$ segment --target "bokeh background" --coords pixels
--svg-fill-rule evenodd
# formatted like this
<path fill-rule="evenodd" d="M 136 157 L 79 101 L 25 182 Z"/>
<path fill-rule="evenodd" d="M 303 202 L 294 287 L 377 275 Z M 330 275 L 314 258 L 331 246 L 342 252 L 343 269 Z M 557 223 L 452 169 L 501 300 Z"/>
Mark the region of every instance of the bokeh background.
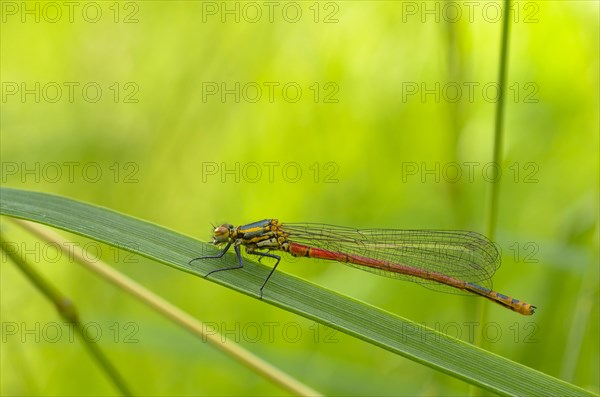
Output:
<path fill-rule="evenodd" d="M 241 224 L 272 217 L 291 222 L 321 222 L 355 227 L 467 229 L 486 233 L 490 184 L 499 169 L 500 195 L 495 239 L 503 254 L 503 264 L 494 278 L 495 289 L 539 306 L 536 315 L 526 318 L 489 303 L 487 320 L 482 324 L 477 299 L 433 292 L 419 286 L 380 277 L 337 264 L 285 259 L 279 269 L 468 341 L 482 337 L 488 350 L 593 391 L 599 391 L 598 228 L 598 74 L 598 1 L 515 2 L 509 12 L 511 32 L 503 157 L 501 164 L 491 164 L 502 10 L 500 2 L 310 1 L 286 2 L 110 1 L 61 3 L 2 1 L 1 48 L 2 111 L 1 118 L 2 185 L 59 194 L 116 210 L 207 241 L 214 223 Z M 199 278 L 67 233 L 62 235 L 205 322 L 239 344 L 324 393 L 363 395 L 455 395 L 469 392 L 467 384 L 376 347 Z M 79 266 L 3 219 L 3 233 L 30 253 L 26 259 L 75 302 L 92 336 L 100 329 L 97 340 L 137 393 L 148 395 L 278 395 L 286 392 L 220 353 Z M 6 258 L 1 259 L 1 395 L 111 395 L 117 392 L 50 305 Z"/>

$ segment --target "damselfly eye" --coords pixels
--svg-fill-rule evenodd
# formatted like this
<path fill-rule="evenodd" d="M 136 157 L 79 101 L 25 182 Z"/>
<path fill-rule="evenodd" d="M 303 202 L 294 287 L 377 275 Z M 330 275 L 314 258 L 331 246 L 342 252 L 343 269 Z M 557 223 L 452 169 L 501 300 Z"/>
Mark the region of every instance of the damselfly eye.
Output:
<path fill-rule="evenodd" d="M 215 228 L 213 237 L 213 241 L 214 243 L 218 243 L 227 242 L 231 233 L 233 226 L 229 224 L 225 224 Z"/>

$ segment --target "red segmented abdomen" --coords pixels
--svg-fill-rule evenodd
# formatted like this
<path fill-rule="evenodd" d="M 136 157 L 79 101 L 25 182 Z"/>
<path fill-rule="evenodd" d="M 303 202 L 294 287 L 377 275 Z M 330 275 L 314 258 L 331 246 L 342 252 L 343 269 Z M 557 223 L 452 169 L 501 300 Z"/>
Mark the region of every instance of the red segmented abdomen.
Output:
<path fill-rule="evenodd" d="M 389 272 L 403 274 L 427 280 L 431 280 L 461 289 L 466 289 L 466 282 L 441 274 L 403 265 L 361 256 L 341 253 L 290 242 L 288 248 L 288 252 L 295 256 L 308 257 L 350 263 L 383 270 Z"/>
<path fill-rule="evenodd" d="M 457 279 L 440 273 L 423 270 L 399 264 L 378 260 L 371 258 L 331 251 L 315 247 L 311 247 L 301 244 L 289 242 L 287 250 L 291 255 L 299 257 L 308 257 L 342 262 L 356 264 L 368 267 L 375 268 L 390 272 L 408 275 L 427 280 L 431 280 L 479 295 L 493 301 L 514 311 L 526 315 L 530 315 L 534 313 L 535 306 L 523 302 L 469 282 Z"/>

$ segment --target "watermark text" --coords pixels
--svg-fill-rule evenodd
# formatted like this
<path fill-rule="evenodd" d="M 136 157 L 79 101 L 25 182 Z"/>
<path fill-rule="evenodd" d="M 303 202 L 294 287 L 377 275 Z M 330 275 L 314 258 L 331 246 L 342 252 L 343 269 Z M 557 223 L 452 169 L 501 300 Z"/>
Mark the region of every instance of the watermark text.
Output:
<path fill-rule="evenodd" d="M 402 1 L 402 22 L 441 23 L 454 23 L 465 22 L 472 23 L 476 22 L 495 23 L 501 22 L 506 13 L 511 23 L 538 23 L 540 7 L 539 2 L 527 1 L 518 1 L 512 2 L 508 10 L 503 7 L 501 2 L 487 1 Z"/>
<path fill-rule="evenodd" d="M 135 322 L 127 322 L 123 324 L 116 322 L 106 326 L 96 322 L 77 323 L 69 322 L 49 322 L 45 323 L 37 322 L 32 323 L 20 322 L 12 322 L 8 321 L 1 324 L 2 343 L 6 343 L 12 341 L 17 341 L 23 343 L 71 343 L 75 342 L 79 334 L 86 342 L 95 343 L 103 341 L 111 341 L 115 343 L 139 343 L 139 339 L 135 336 L 139 333 L 139 325 Z M 81 334 L 78 330 L 79 326 L 81 329 Z"/>
<path fill-rule="evenodd" d="M 515 183 L 534 184 L 539 183 L 538 175 L 539 169 L 539 165 L 535 162 L 528 162 L 522 163 L 516 162 L 505 167 L 495 162 L 489 162 L 485 163 L 477 162 L 449 162 L 445 163 L 437 162 L 432 163 L 420 162 L 402 162 L 401 167 L 402 183 L 414 182 L 427 183 L 473 183 L 481 181 L 493 183 L 498 182 L 504 178 Z"/>
<path fill-rule="evenodd" d="M 2 16 L 2 23 L 12 22 L 29 23 L 48 23 L 52 24 L 61 22 L 76 23 L 89 23 L 94 24 L 103 21 L 111 21 L 115 23 L 122 23 L 131 24 L 139 22 L 139 3 L 131 1 L 121 2 L 115 1 L 111 2 L 97 1 L 52 1 L 48 2 L 32 1 L 4 1 L 0 3 L 0 12 Z"/>
<path fill-rule="evenodd" d="M 75 262 L 75 250 L 81 254 L 86 261 L 94 263 L 103 259 L 110 260 L 115 263 L 138 263 L 139 257 L 126 250 L 133 250 L 137 248 L 137 244 L 133 243 L 119 244 L 119 247 L 109 246 L 103 246 L 99 243 L 95 242 L 80 243 L 78 242 L 66 241 L 62 243 L 52 242 L 42 243 L 38 241 L 32 242 L 15 242 L 3 241 L 1 254 L 3 262 L 8 260 L 9 254 L 18 254 L 24 261 L 36 263 L 56 263 L 63 260 L 71 262 Z"/>
<path fill-rule="evenodd" d="M 243 1 L 202 1 L 202 23 L 216 22 L 223 23 L 247 23 L 252 24 L 264 22 L 272 23 L 279 22 L 294 24 L 304 20 L 316 23 L 330 24 L 339 23 L 339 18 L 340 6 L 338 2 L 328 1 L 300 2 L 294 1 Z"/>
<path fill-rule="evenodd" d="M 311 101 L 315 103 L 340 103 L 337 95 L 339 92 L 339 85 L 334 82 L 315 82 L 308 84 L 303 84 L 291 81 L 285 82 L 268 81 L 266 82 L 202 82 L 202 103 L 212 102 L 231 103 L 273 103 L 277 102 L 292 103 L 299 103 L 303 98 Z"/>
<path fill-rule="evenodd" d="M 442 338 L 452 341 L 463 340 L 472 343 L 479 337 L 487 343 L 497 343 L 507 341 L 515 343 L 539 343 L 539 326 L 534 322 L 521 323 L 517 322 L 508 325 L 504 325 L 497 322 L 487 322 L 483 324 L 476 322 L 455 322 L 441 323 L 437 322 L 434 324 L 404 324 L 398 331 L 400 337 L 404 343 L 410 339 L 417 339 L 423 342 L 429 342 L 438 341 Z"/>
<path fill-rule="evenodd" d="M 275 162 L 252 162 L 242 163 L 238 162 L 232 163 L 203 162 L 201 165 L 201 175 L 203 183 L 211 182 L 232 183 L 256 183 L 263 182 L 274 183 L 278 182 L 297 183 L 305 181 L 310 181 L 316 183 L 340 183 L 336 176 L 339 171 L 339 165 L 334 162 L 328 162 L 322 163 L 316 162 L 308 166 L 304 166 L 297 162 L 289 162 L 285 163 Z"/>
<path fill-rule="evenodd" d="M 109 84 L 103 84 L 91 81 L 83 82 L 72 81 L 70 82 L 21 82 L 10 81 L 1 83 L 2 91 L 1 97 L 2 103 L 18 102 L 23 103 L 97 103 L 101 101 L 111 101 L 115 103 L 139 103 L 137 96 L 139 90 L 139 85 L 134 82 L 113 82 Z"/>
<path fill-rule="evenodd" d="M 485 83 L 475 82 L 448 82 L 444 83 L 438 82 L 403 82 L 401 86 L 402 102 L 405 103 L 417 101 L 423 103 L 431 102 L 438 103 L 444 102 L 449 103 L 465 102 L 472 103 L 478 100 L 482 100 L 489 103 L 494 103 L 498 102 L 501 96 L 500 85 L 496 82 L 489 82 Z M 506 94 L 506 100 L 516 103 L 525 103 L 530 104 L 539 102 L 537 95 L 539 91 L 539 86 L 534 82 L 526 82 L 524 83 L 514 82 L 507 86 Z"/>
<path fill-rule="evenodd" d="M 276 322 L 245 322 L 247 323 L 236 322 L 232 324 L 212 322 L 208 322 L 203 324 L 204 341 L 206 341 L 209 335 L 219 335 L 222 341 L 231 340 L 237 343 L 243 342 L 252 343 L 273 343 L 277 341 L 282 341 L 290 343 L 296 343 L 304 341 L 311 341 L 315 343 L 337 343 L 340 341 L 336 338 L 337 330 L 317 323 L 305 327 L 296 322 L 288 322 L 284 323 Z"/>
<path fill-rule="evenodd" d="M 114 183 L 121 183 L 128 184 L 139 183 L 137 176 L 139 169 L 139 164 L 132 162 L 120 163 L 116 162 L 109 165 L 105 165 L 95 162 L 80 162 L 76 161 L 66 162 L 32 162 L 34 163 L 5 161 L 0 164 L 1 176 L 0 176 L 2 183 L 12 182 L 29 183 L 74 183 L 78 182 L 97 183 L 110 180 Z"/>

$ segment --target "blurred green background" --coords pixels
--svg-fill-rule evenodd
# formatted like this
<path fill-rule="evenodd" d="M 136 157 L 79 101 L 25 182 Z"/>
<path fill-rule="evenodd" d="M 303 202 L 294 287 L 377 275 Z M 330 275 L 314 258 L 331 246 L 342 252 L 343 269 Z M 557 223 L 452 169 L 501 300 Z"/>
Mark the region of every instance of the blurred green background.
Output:
<path fill-rule="evenodd" d="M 482 337 L 488 350 L 593 391 L 599 391 L 598 124 L 598 2 L 580 1 L 517 2 L 509 12 L 511 27 L 503 160 L 496 168 L 491 163 L 502 10 L 500 3 L 368 1 L 232 2 L 163 1 L 64 3 L 2 1 L 1 50 L 1 145 L 2 185 L 63 195 L 126 213 L 206 241 L 210 238 L 212 222 L 242 224 L 273 217 L 289 222 L 320 222 L 354 227 L 468 229 L 485 233 L 489 187 L 495 170 L 501 170 L 498 220 L 495 239 L 503 254 L 503 264 L 494 278 L 494 289 L 538 306 L 536 315 L 526 318 L 487 302 L 488 320 L 480 322 L 478 299 L 433 292 L 419 286 L 380 277 L 336 264 L 286 258 L 279 269 L 468 341 Z M 244 347 L 320 391 L 332 395 L 462 395 L 470 390 L 463 382 L 216 284 L 63 232 L 64 236 L 213 327 Z M 92 336 L 99 330 L 97 340 L 137 393 L 148 395 L 278 395 L 286 392 L 238 364 L 61 255 L 4 220 L 1 228 L 43 275 L 74 300 Z M 113 395 L 116 391 L 42 295 L 3 256 L 1 271 L 1 395 Z"/>

